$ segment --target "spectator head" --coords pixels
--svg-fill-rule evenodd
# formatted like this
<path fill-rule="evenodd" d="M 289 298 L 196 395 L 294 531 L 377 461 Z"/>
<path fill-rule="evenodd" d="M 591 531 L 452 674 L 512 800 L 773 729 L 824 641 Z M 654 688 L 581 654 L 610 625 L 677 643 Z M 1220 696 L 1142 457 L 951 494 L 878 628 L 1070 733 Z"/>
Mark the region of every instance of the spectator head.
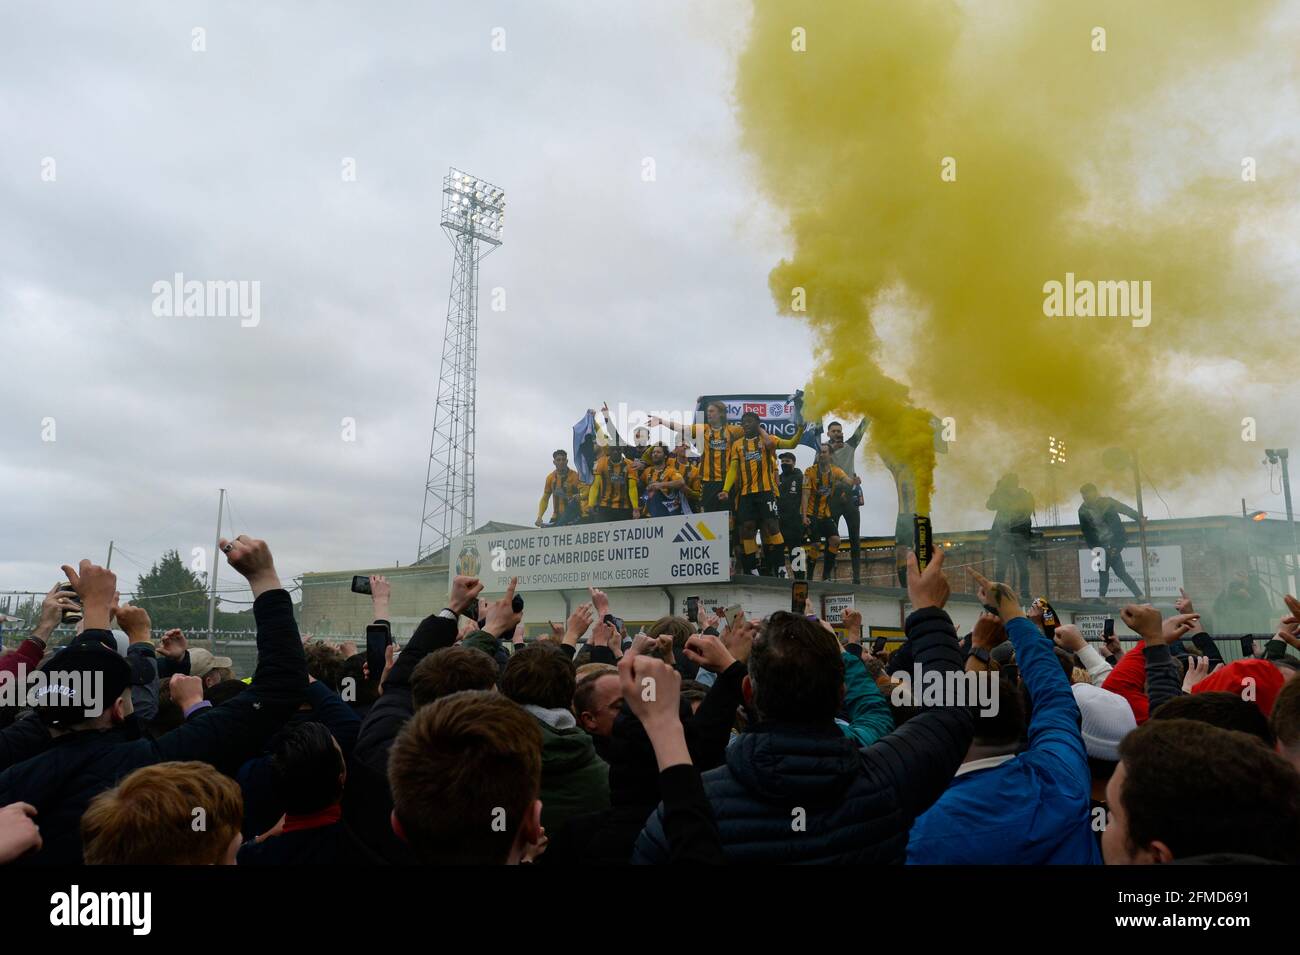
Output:
<path fill-rule="evenodd" d="M 41 669 L 45 679 L 31 691 L 34 712 L 46 726 L 56 730 L 104 729 L 123 722 L 133 711 L 131 692 L 132 672 L 125 659 L 95 642 L 72 644 L 55 654 Z"/>
<path fill-rule="evenodd" d="M 1072 691 L 1081 715 L 1081 729 L 1093 782 L 1103 782 L 1112 776 L 1119 759 L 1119 744 L 1137 725 L 1131 706 L 1124 697 L 1096 686 L 1082 683 L 1073 686 Z"/>
<path fill-rule="evenodd" d="M 1090 482 L 1080 487 L 1080 493 L 1083 501 L 1088 504 L 1091 504 L 1099 498 L 1099 493 L 1095 485 Z"/>
<path fill-rule="evenodd" d="M 706 405 L 705 412 L 706 422 L 713 427 L 717 428 L 723 426 L 727 421 L 727 407 L 724 401 L 711 401 Z"/>
<path fill-rule="evenodd" d="M 617 674 L 617 666 L 606 663 L 599 662 L 595 663 L 587 663 L 581 666 L 576 667 L 575 676 L 576 682 L 580 683 L 586 678 L 594 674 L 601 674 L 610 673 Z"/>
<path fill-rule="evenodd" d="M 613 464 L 617 464 L 621 462 L 623 458 L 623 450 L 621 446 L 617 445 L 610 445 L 608 448 L 608 460 Z"/>
<path fill-rule="evenodd" d="M 647 632 L 650 637 L 658 638 L 666 635 L 671 637 L 674 655 L 678 660 L 683 659 L 683 651 L 686 641 L 697 632 L 691 623 L 683 617 L 672 615 L 668 615 L 657 619 Z"/>
<path fill-rule="evenodd" d="M 773 614 L 766 620 L 753 643 L 748 663 L 749 671 L 742 684 L 745 701 L 757 711 L 761 720 L 804 724 L 829 723 L 835 718 L 844 695 L 844 665 L 838 641 L 822 626 L 799 615 L 782 611 Z"/>
<path fill-rule="evenodd" d="M 288 815 L 306 815 L 318 812 L 337 803 L 341 797 L 346 777 L 346 768 L 342 750 L 327 727 L 323 723 L 313 721 L 294 724 L 277 737 L 271 754 L 271 772 L 274 789 Z"/>
<path fill-rule="evenodd" d="M 824 468 L 829 467 L 831 463 L 831 446 L 825 442 L 819 445 L 816 456 L 816 462 L 819 468 Z"/>
<path fill-rule="evenodd" d="M 567 452 L 561 449 L 554 451 L 552 457 L 554 467 L 558 470 L 563 470 L 567 468 L 568 464 L 568 457 Z"/>
<path fill-rule="evenodd" d="M 541 734 L 535 718 L 499 694 L 483 691 L 465 691 L 448 696 L 418 710 L 394 742 L 387 769 L 394 802 L 393 827 L 425 864 L 501 864 L 517 861 L 527 845 L 540 839 Z"/>
<path fill-rule="evenodd" d="M 137 769 L 93 800 L 80 820 L 85 863 L 93 865 L 200 865 L 233 864 L 242 841 L 240 831 L 243 818 L 243 801 L 239 785 L 204 762 L 165 762 Z"/>
<path fill-rule="evenodd" d="M 827 427 L 827 434 L 831 443 L 838 444 L 843 441 L 843 426 L 841 422 L 833 421 Z"/>
<path fill-rule="evenodd" d="M 635 428 L 633 434 L 635 447 L 644 448 L 649 442 L 650 433 L 648 428 L 643 426 Z"/>
<path fill-rule="evenodd" d="M 696 712 L 708 693 L 708 687 L 695 680 L 683 680 L 680 689 L 681 699 L 689 704 L 692 714 Z"/>
<path fill-rule="evenodd" d="M 499 691 L 520 706 L 532 705 L 547 709 L 571 709 L 576 682 L 572 663 L 557 644 L 545 639 L 528 645 L 512 654 L 499 680 Z"/>
<path fill-rule="evenodd" d="M 981 748 L 983 756 L 994 755 L 992 751 L 1013 752 L 1018 748 L 1026 732 L 1026 704 L 1021 687 L 998 672 L 997 709 L 992 707 L 980 709 L 975 720 L 973 745 Z"/>
<path fill-rule="evenodd" d="M 1151 720 L 1125 737 L 1119 746 L 1120 762 L 1106 789 L 1110 820 L 1101 840 L 1106 864 L 1161 863 L 1219 853 L 1245 855 L 1291 864 L 1300 862 L 1300 775 L 1283 759 L 1260 744 L 1255 737 L 1192 720 Z"/>
<path fill-rule="evenodd" d="M 1232 692 L 1211 692 L 1184 694 L 1170 699 L 1149 715 L 1151 720 L 1176 719 L 1196 720 L 1224 729 L 1245 733 L 1255 737 L 1268 746 L 1273 745 L 1273 735 L 1269 727 L 1269 721 L 1255 704 L 1245 701 Z"/>
<path fill-rule="evenodd" d="M 1199 681 L 1192 689 L 1193 694 L 1224 691 L 1257 706 L 1266 719 L 1270 714 L 1276 698 L 1286 680 L 1281 670 L 1266 660 L 1240 659 L 1218 669 Z"/>
<path fill-rule="evenodd" d="M 740 421 L 745 437 L 750 438 L 757 437 L 760 432 L 761 420 L 759 415 L 755 412 L 751 411 L 746 411 L 741 417 Z"/>
<path fill-rule="evenodd" d="M 1300 771 L 1300 680 L 1289 680 L 1276 699 L 1270 718 L 1270 724 L 1278 753 Z"/>
<path fill-rule="evenodd" d="M 622 709 L 623 702 L 618 675 L 617 671 L 592 673 L 577 683 L 573 698 L 573 707 L 580 725 L 591 735 L 608 737 L 612 735 L 615 720 Z"/>
<path fill-rule="evenodd" d="M 379 679 L 382 674 L 368 674 L 367 661 L 365 652 L 359 652 L 346 659 L 342 680 L 342 690 L 353 690 L 354 699 L 347 701 L 358 706 L 367 707 L 373 704 L 379 697 Z"/>
<path fill-rule="evenodd" d="M 496 662 L 483 651 L 458 645 L 437 649 L 425 657 L 415 666 L 410 679 L 412 702 L 417 709 L 453 693 L 469 690 L 495 690 L 499 671 Z"/>
<path fill-rule="evenodd" d="M 339 648 L 330 644 L 313 640 L 304 644 L 304 651 L 309 675 L 330 688 L 334 693 L 339 693 L 341 689 L 347 658 Z"/>
<path fill-rule="evenodd" d="M 239 695 L 248 689 L 249 685 L 241 680 L 230 678 L 205 688 L 203 698 L 214 706 L 220 706 Z"/>
<path fill-rule="evenodd" d="M 200 648 L 191 648 L 189 652 L 190 656 L 190 675 L 201 678 L 205 688 L 212 686 L 224 680 L 234 678 L 233 661 L 230 657 L 216 656 L 206 649 Z"/>
<path fill-rule="evenodd" d="M 654 466 L 662 466 L 667 460 L 668 456 L 666 447 L 662 443 L 651 446 L 651 461 Z"/>
<path fill-rule="evenodd" d="M 788 451 L 780 454 L 779 458 L 781 465 L 783 471 L 787 471 L 793 468 L 796 463 L 796 458 L 793 453 Z"/>

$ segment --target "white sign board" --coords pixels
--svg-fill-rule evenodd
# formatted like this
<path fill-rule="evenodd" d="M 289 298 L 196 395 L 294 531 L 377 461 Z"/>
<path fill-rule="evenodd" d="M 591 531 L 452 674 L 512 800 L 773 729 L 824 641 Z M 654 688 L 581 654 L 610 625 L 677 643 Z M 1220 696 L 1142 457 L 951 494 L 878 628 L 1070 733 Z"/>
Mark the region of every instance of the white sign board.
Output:
<path fill-rule="evenodd" d="M 1147 596 L 1179 596 L 1179 589 L 1184 585 L 1181 545 L 1148 547 L 1148 566 L 1152 593 Z M 1104 559 L 1104 552 L 1094 555 L 1091 550 L 1081 548 L 1078 552 L 1080 575 L 1080 591 L 1082 598 L 1101 596 L 1099 588 L 1099 570 L 1093 569 L 1094 564 L 1100 564 Z M 1144 586 L 1140 547 L 1125 547 L 1121 552 L 1126 571 L 1139 586 Z M 1111 569 L 1109 576 L 1109 586 L 1107 596 L 1123 598 L 1135 596 Z"/>
<path fill-rule="evenodd" d="M 473 535 L 456 538 L 451 543 L 450 575 L 478 576 L 488 594 L 503 592 L 513 576 L 518 578 L 517 591 L 626 587 L 630 586 L 726 582 L 730 580 L 729 513 L 722 511 L 669 517 Z"/>
<path fill-rule="evenodd" d="M 1102 638 L 1102 634 L 1104 627 L 1105 614 L 1073 614 L 1073 623 L 1080 631 L 1085 640 L 1098 641 Z"/>
<path fill-rule="evenodd" d="M 843 623 L 843 614 L 845 610 L 855 608 L 855 598 L 853 594 L 845 595 L 827 595 L 823 598 L 824 618 L 828 623 L 839 624 Z"/>

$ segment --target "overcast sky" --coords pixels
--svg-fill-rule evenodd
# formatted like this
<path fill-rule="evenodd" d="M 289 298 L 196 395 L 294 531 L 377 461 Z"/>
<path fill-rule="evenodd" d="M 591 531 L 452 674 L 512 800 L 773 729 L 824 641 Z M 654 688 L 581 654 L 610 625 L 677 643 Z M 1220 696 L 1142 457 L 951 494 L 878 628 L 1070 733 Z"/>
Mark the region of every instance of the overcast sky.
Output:
<path fill-rule="evenodd" d="M 787 247 L 778 216 L 757 197 L 730 106 L 735 58 L 745 36 L 744 2 L 568 3 L 56 3 L 10 1 L 0 7 L 0 395 L 0 590 L 47 589 L 62 562 L 104 557 L 111 538 L 124 591 L 164 549 L 211 548 L 219 487 L 229 488 L 236 530 L 267 538 L 283 574 L 411 562 L 416 554 L 452 254 L 438 223 L 441 179 L 453 164 L 506 188 L 506 244 L 481 264 L 477 519 L 532 523 L 552 448 L 569 445 L 571 424 L 603 400 L 649 409 L 686 407 L 703 391 L 786 391 L 803 385 L 811 369 L 811 337 L 799 323 L 775 315 L 766 276 Z M 237 317 L 155 317 L 152 284 L 179 272 L 191 279 L 260 281 L 260 324 L 244 328 Z M 891 532 L 894 490 L 878 470 L 869 479 L 863 533 Z M 1235 497 L 1169 500 L 1177 515 L 1235 510 Z M 945 514 L 937 501 L 937 524 L 965 528 L 988 515 Z M 1261 467 L 1255 501 L 1280 511 Z M 489 309 L 492 288 L 505 288 L 506 311 Z M 356 419 L 356 441 L 342 440 L 343 418 Z M 344 158 L 356 160 L 356 182 L 342 180 Z M 644 158 L 654 158 L 656 181 L 642 181 Z M 504 29 L 505 51 L 492 50 L 494 27 Z M 194 51 L 194 28 L 203 28 L 206 51 Z"/>

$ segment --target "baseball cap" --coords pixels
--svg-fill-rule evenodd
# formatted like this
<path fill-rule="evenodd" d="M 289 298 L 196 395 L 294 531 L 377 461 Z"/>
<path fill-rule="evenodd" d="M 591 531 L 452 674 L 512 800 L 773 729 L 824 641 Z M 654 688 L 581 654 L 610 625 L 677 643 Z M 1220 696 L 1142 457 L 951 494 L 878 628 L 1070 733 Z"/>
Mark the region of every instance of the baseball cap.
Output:
<path fill-rule="evenodd" d="M 191 648 L 189 652 L 190 658 L 190 675 L 200 677 L 204 676 L 213 670 L 219 668 L 233 668 L 233 661 L 230 657 L 216 656 L 204 648 Z"/>
<path fill-rule="evenodd" d="M 792 462 L 796 461 L 796 456 L 791 452 L 786 451 L 782 453 L 778 456 L 780 460 L 784 460 L 788 459 Z"/>
<path fill-rule="evenodd" d="M 1136 720 L 1131 706 L 1125 698 L 1117 694 L 1091 684 L 1081 683 L 1071 687 L 1082 717 L 1081 730 L 1088 757 L 1111 762 L 1119 762 L 1119 743 L 1128 733 L 1136 729 Z"/>
<path fill-rule="evenodd" d="M 46 726 L 65 727 L 93 718 L 106 709 L 132 684 L 132 673 L 127 661 L 94 640 L 69 646 L 53 655 L 41 669 L 46 681 L 32 692 L 32 706 L 37 716 Z"/>
<path fill-rule="evenodd" d="M 1270 661 L 1254 659 L 1239 659 L 1211 673 L 1193 686 L 1191 692 L 1195 693 L 1227 691 L 1249 702 L 1254 702 L 1265 716 L 1269 716 L 1285 681 L 1280 671 Z"/>

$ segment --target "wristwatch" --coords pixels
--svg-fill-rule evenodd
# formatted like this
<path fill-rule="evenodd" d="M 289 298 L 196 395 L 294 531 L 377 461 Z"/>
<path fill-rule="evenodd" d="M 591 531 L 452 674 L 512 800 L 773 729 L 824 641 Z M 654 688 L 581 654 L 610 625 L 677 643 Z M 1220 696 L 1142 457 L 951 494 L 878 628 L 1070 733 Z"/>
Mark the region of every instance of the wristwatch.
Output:
<path fill-rule="evenodd" d="M 458 619 L 458 614 L 449 607 L 445 607 L 439 612 L 438 616 L 442 618 L 449 619 L 454 621 Z"/>
<path fill-rule="evenodd" d="M 968 655 L 979 660 L 986 666 L 991 665 L 991 655 L 988 649 L 981 647 L 973 647 Z"/>

